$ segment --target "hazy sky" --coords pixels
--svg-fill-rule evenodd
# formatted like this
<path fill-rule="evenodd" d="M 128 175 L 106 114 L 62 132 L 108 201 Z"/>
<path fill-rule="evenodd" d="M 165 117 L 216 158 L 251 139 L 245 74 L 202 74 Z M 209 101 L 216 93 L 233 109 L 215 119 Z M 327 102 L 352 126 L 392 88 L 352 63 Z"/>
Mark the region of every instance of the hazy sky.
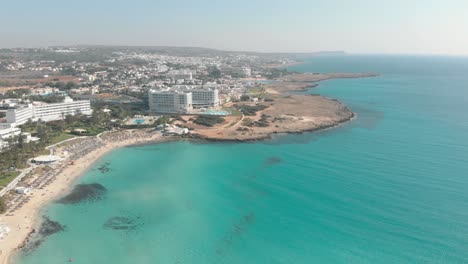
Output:
<path fill-rule="evenodd" d="M 468 0 L 199 0 L 133 0 L 129 1 L 113 0 L 0 0 L 0 47 L 33 47 L 55 45 L 94 44 L 131 45 L 163 45 L 208 47 L 229 50 L 273 51 L 292 52 L 306 52 L 322 50 L 343 50 L 354 53 L 414 53 L 461 54 L 468 55 Z"/>

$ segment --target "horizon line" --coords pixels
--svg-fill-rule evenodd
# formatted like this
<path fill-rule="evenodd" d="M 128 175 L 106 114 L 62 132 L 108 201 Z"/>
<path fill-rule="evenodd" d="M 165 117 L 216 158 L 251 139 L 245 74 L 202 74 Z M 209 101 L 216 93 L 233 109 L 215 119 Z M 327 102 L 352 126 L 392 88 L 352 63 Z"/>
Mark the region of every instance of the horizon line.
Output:
<path fill-rule="evenodd" d="M 345 50 L 328 50 L 306 51 L 265 51 L 243 50 L 235 50 L 223 49 L 199 46 L 171 45 L 136 45 L 114 44 L 71 44 L 67 45 L 52 45 L 32 47 L 24 47 L 20 46 L 12 47 L 0 47 L 0 50 L 5 49 L 42 49 L 62 47 L 67 48 L 78 47 L 112 47 L 116 48 L 120 47 L 135 48 L 171 48 L 204 49 L 223 52 L 244 53 L 278 54 L 302 55 L 300 54 L 321 55 L 318 53 L 338 53 L 334 56 L 359 55 L 369 55 L 400 56 L 436 56 L 459 57 L 468 57 L 468 53 L 464 54 L 440 53 L 427 53 L 423 52 L 419 53 L 410 53 L 412 52 L 404 53 L 398 52 L 394 53 L 390 52 L 349 52 Z"/>

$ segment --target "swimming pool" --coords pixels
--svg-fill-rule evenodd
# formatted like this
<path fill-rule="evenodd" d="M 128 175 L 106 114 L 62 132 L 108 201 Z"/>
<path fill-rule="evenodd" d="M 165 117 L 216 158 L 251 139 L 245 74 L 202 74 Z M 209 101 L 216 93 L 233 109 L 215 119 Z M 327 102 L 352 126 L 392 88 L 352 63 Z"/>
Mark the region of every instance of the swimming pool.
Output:
<path fill-rule="evenodd" d="M 134 124 L 138 125 L 143 124 L 145 123 L 145 119 L 135 119 L 134 122 Z"/>
<path fill-rule="evenodd" d="M 226 111 L 209 110 L 208 110 L 204 112 L 203 113 L 203 114 L 210 115 L 225 116 L 231 114 L 230 112 Z"/>

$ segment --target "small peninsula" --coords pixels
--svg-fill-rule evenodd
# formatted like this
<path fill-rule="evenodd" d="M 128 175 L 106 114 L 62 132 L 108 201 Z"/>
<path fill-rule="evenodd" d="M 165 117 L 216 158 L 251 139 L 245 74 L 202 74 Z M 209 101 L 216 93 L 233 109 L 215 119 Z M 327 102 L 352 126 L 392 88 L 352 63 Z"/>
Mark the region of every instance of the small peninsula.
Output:
<path fill-rule="evenodd" d="M 232 107 L 241 110 L 240 116 L 225 116 L 225 122 L 210 127 L 194 124 L 192 116 L 185 116 L 177 123 L 193 129 L 192 134 L 203 139 L 217 141 L 245 141 L 258 140 L 270 138 L 273 134 L 284 133 L 299 133 L 329 128 L 350 120 L 355 116 L 352 110 L 337 100 L 317 95 L 303 95 L 290 93 L 296 91 L 301 91 L 318 86 L 319 81 L 342 78 L 362 78 L 379 76 L 372 73 L 359 73 L 301 74 L 295 73 L 279 78 L 274 82 L 263 87 L 258 93 L 261 99 L 229 104 Z"/>

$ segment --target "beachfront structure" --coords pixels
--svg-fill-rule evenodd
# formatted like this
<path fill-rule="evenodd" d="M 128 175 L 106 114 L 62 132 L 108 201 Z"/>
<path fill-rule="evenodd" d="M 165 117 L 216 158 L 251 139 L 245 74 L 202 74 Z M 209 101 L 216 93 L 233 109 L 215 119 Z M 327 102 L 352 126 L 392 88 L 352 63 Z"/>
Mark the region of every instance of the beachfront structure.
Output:
<path fill-rule="evenodd" d="M 16 189 L 15 187 L 15 192 L 19 194 L 27 194 L 31 193 L 32 189 L 27 187 L 17 187 Z"/>
<path fill-rule="evenodd" d="M 218 106 L 220 103 L 219 97 L 219 93 L 218 89 L 214 89 L 209 88 L 205 89 L 195 89 L 191 90 L 192 96 L 192 103 L 194 108 L 198 108 L 211 107 Z"/>
<path fill-rule="evenodd" d="M 151 112 L 160 113 L 186 113 L 193 109 L 192 102 L 192 92 L 174 91 L 161 91 L 149 90 L 149 107 Z"/>
<path fill-rule="evenodd" d="M 196 85 L 176 85 L 171 88 L 172 91 L 177 91 L 192 92 L 192 102 L 193 108 L 199 108 L 214 107 L 220 105 L 219 94 L 219 90 L 214 86 L 209 87 Z"/>
<path fill-rule="evenodd" d="M 46 155 L 44 156 L 39 156 L 32 159 L 31 160 L 32 163 L 39 164 L 49 164 L 62 160 L 62 158 L 58 156 L 52 155 Z"/>
<path fill-rule="evenodd" d="M 59 103 L 53 103 L 49 104 L 40 102 L 35 102 L 31 104 L 21 105 L 15 107 L 7 110 L 6 115 L 7 123 L 14 127 L 14 126 L 21 125 L 25 123 L 29 120 L 36 121 L 41 120 L 46 122 L 51 121 L 64 119 L 65 115 L 74 115 L 78 113 L 85 115 L 91 115 L 92 111 L 90 101 L 88 100 L 79 100 L 75 101 L 69 97 L 65 97 L 64 101 Z"/>

